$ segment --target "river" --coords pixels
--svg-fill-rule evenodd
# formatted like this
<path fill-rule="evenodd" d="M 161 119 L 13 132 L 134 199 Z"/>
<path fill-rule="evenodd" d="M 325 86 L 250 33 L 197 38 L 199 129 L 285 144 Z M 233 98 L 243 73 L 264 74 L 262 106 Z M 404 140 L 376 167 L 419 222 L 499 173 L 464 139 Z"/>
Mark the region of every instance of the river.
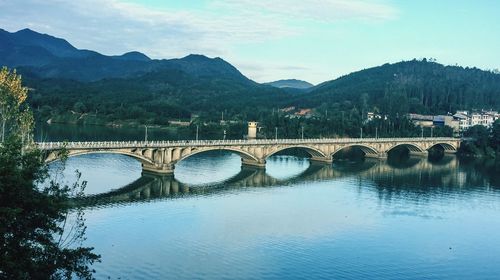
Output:
<path fill-rule="evenodd" d="M 69 158 L 59 180 L 71 183 L 74 179 L 74 172 L 77 168 L 88 183 L 86 193 L 90 196 L 84 200 L 87 231 L 84 245 L 95 247 L 95 252 L 102 255 L 102 262 L 94 265 L 97 279 L 386 279 L 499 279 L 500 272 L 500 173 L 491 166 L 482 162 L 459 159 L 452 155 L 435 160 L 419 157 L 397 160 L 336 161 L 331 165 L 310 164 L 308 159 L 289 155 L 271 156 L 264 170 L 242 168 L 239 156 L 230 152 L 212 151 L 191 156 L 177 165 L 174 176 L 157 176 L 141 173 L 140 162 L 123 155 L 93 154 Z M 83 128 L 79 133 L 68 127 L 60 137 L 52 132 L 49 139 L 59 139 L 68 135 L 95 135 L 100 141 L 110 137 L 125 140 L 143 134 L 142 130 L 132 132 L 115 129 L 110 133 L 106 128 L 97 132 Z M 62 165 L 56 162 L 50 165 L 52 174 Z"/>

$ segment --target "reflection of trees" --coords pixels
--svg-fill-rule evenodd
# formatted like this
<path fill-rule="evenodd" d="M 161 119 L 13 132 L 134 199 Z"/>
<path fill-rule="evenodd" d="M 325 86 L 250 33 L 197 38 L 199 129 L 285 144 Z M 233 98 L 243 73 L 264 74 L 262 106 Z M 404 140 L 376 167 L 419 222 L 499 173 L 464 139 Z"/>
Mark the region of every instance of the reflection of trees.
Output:
<path fill-rule="evenodd" d="M 495 186 L 499 186 L 499 175 L 496 173 L 485 173 L 486 167 L 482 162 L 475 166 L 470 163 L 466 163 L 454 156 L 445 156 L 442 160 L 437 163 L 431 162 L 426 159 L 421 159 L 418 164 L 412 167 L 400 169 L 388 168 L 383 165 L 379 165 L 369 171 L 361 176 L 374 182 L 372 189 L 377 192 L 379 199 L 384 200 L 390 200 L 395 197 L 417 200 L 427 200 L 431 198 L 447 197 L 451 194 L 457 194 L 461 196 L 473 195 L 477 191 L 485 191 Z"/>
<path fill-rule="evenodd" d="M 245 167 L 235 176 L 222 182 L 209 185 L 198 186 L 181 183 L 171 176 L 161 176 L 146 174 L 134 182 L 122 188 L 103 194 L 91 196 L 83 199 L 80 203 L 87 205 L 96 205 L 145 200 L 168 197 L 172 198 L 199 195 L 209 195 L 221 192 L 241 189 L 290 185 L 296 183 L 311 182 L 348 177 L 352 177 L 370 181 L 374 183 L 370 188 L 374 188 L 381 199 L 389 199 L 394 196 L 413 195 L 422 195 L 426 196 L 454 192 L 465 192 L 472 188 L 480 188 L 484 186 L 490 186 L 494 181 L 498 187 L 498 176 L 494 173 L 487 173 L 474 164 L 460 161 L 454 156 L 447 156 L 437 164 L 431 162 L 424 158 L 410 158 L 408 163 L 397 165 L 393 163 L 389 164 L 385 161 L 373 160 L 368 160 L 360 162 L 337 162 L 332 165 L 312 164 L 302 173 L 292 178 L 282 180 L 271 177 L 263 169 L 254 169 Z"/>
<path fill-rule="evenodd" d="M 462 167 L 474 170 L 474 174 L 471 174 L 477 182 L 483 181 L 483 186 L 488 186 L 494 188 L 500 188 L 500 160 L 491 158 L 467 158 L 460 160 L 461 167 Z"/>

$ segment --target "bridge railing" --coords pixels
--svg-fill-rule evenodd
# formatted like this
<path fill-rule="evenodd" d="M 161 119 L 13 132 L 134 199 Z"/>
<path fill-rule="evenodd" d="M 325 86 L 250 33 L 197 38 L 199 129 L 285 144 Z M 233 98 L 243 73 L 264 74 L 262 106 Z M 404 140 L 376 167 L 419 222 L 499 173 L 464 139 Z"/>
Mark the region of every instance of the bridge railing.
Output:
<path fill-rule="evenodd" d="M 260 145 L 283 144 L 324 144 L 347 143 L 359 144 L 360 143 L 371 143 L 376 142 L 380 143 L 393 142 L 407 143 L 424 142 L 437 142 L 460 141 L 460 138 L 436 137 L 430 138 L 327 138 L 305 139 L 266 139 L 244 140 L 192 140 L 170 141 L 112 141 L 58 142 L 41 142 L 37 143 L 38 147 L 43 150 L 57 150 L 65 148 L 70 149 L 94 149 L 129 148 L 139 148 L 152 147 L 156 148 L 179 147 L 184 147 L 188 146 L 192 147 L 201 146 L 220 146 L 243 145 Z"/>

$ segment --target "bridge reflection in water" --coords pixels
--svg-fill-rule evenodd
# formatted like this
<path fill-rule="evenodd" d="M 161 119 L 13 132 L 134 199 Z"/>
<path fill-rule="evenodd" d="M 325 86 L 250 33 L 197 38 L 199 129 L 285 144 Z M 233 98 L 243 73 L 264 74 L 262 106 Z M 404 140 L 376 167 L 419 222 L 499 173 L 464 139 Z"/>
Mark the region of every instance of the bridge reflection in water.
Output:
<path fill-rule="evenodd" d="M 423 193 L 438 193 L 444 190 L 448 192 L 461 191 L 466 184 L 481 187 L 489 187 L 488 179 L 480 174 L 476 174 L 473 170 L 460 168 L 460 161 L 455 156 L 445 156 L 441 161 L 432 164 L 428 159 L 420 158 L 410 158 L 403 164 L 393 164 L 387 161 L 373 160 L 368 159 L 362 162 L 342 162 L 331 165 L 319 164 L 312 164 L 302 173 L 292 178 L 278 179 L 271 176 L 262 169 L 243 166 L 237 175 L 222 182 L 208 185 L 195 185 L 179 182 L 174 176 L 145 173 L 138 179 L 132 183 L 122 188 L 105 193 L 86 197 L 78 201 L 78 204 L 86 206 L 100 206 L 110 204 L 143 201 L 164 198 L 170 198 L 201 195 L 210 195 L 222 192 L 238 191 L 264 187 L 276 187 L 322 181 L 333 181 L 337 179 L 352 178 L 373 182 L 372 186 L 381 199 L 389 199 L 393 194 L 410 193 L 416 194 Z"/>

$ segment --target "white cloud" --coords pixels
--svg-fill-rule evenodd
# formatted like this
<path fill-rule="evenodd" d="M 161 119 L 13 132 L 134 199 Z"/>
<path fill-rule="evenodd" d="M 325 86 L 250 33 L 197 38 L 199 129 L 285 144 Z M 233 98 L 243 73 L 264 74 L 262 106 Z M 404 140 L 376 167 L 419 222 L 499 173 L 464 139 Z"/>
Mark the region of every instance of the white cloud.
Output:
<path fill-rule="evenodd" d="M 380 20 L 385 20 L 394 18 L 397 14 L 397 10 L 390 6 L 379 1 L 353 0 L 282 0 L 266 1 L 244 0 L 227 0 L 216 2 L 218 6 L 242 10 L 258 11 L 261 13 L 269 13 L 295 19 L 305 19 L 329 22 L 340 20 L 351 19 Z"/>

